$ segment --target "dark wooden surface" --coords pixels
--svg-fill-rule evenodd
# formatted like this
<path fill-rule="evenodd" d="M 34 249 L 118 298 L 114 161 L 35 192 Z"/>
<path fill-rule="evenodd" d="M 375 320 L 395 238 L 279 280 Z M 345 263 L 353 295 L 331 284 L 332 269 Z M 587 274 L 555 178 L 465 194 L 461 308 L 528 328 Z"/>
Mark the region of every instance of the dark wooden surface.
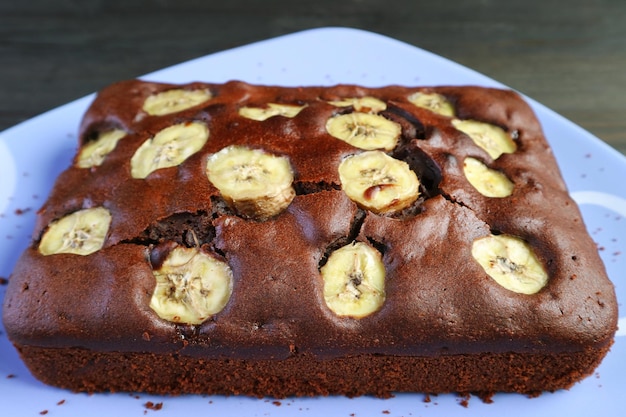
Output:
<path fill-rule="evenodd" d="M 583 127 L 622 152 L 626 154 L 626 0 L 473 0 L 469 1 L 439 0 L 426 2 L 417 0 L 327 0 L 305 1 L 271 0 L 122 0 L 0 0 L 0 131 L 38 114 L 99 89 L 112 82 L 137 76 L 193 58 L 256 41 L 315 27 L 340 26 L 359 28 L 383 34 L 426 49 L 472 68 L 527 94 Z"/>

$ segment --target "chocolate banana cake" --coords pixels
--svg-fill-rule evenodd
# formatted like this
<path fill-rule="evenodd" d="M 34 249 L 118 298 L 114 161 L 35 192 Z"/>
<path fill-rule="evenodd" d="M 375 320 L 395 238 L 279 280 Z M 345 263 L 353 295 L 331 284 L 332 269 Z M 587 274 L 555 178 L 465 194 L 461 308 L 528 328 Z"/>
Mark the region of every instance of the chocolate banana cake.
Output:
<path fill-rule="evenodd" d="M 132 80 L 114 84 L 99 93 L 82 119 L 75 161 L 60 176 L 38 215 L 32 243 L 18 260 L 7 289 L 2 315 L 8 335 L 31 372 L 45 383 L 78 391 L 137 391 L 167 394 L 194 393 L 262 396 L 371 395 L 386 397 L 396 392 L 514 392 L 531 394 L 567 388 L 592 373 L 610 349 L 618 322 L 615 292 L 578 208 L 569 195 L 538 120 L 524 100 L 513 91 L 467 86 L 365 88 L 351 85 L 294 88 L 250 85 L 243 82 L 168 84 Z"/>

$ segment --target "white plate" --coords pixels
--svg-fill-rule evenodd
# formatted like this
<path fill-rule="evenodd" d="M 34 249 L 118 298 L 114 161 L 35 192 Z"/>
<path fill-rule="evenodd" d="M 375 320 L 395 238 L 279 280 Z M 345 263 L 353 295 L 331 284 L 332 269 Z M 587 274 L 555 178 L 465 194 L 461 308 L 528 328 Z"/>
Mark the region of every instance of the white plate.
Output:
<path fill-rule="evenodd" d="M 489 416 L 540 416 L 565 415 L 570 417 L 596 415 L 610 416 L 621 414 L 626 373 L 626 330 L 617 336 L 614 347 L 595 374 L 569 390 L 546 394 L 534 399 L 512 394 L 497 394 L 490 405 L 473 396 L 466 405 L 457 395 L 432 396 L 429 403 L 422 394 L 403 394 L 387 400 L 364 397 L 353 399 L 340 397 L 284 400 L 279 401 L 233 397 L 203 396 L 162 397 L 124 394 L 76 394 L 43 385 L 31 377 L 0 327 L 0 405 L 3 415 L 35 416 L 46 410 L 51 415 L 93 415 L 138 416 L 155 413 L 160 417 L 179 415 L 262 416 L 324 415 L 345 416 L 355 415 L 444 416 L 455 414 Z M 330 85 L 338 83 L 356 83 L 369 86 L 393 84 L 417 85 L 468 84 L 502 87 L 499 83 L 473 71 L 423 50 L 376 34 L 346 28 L 324 28 L 297 33 L 200 58 L 147 75 L 143 78 L 156 81 L 185 82 L 197 80 L 219 82 L 237 79 L 260 84 L 301 85 Z M 69 165 L 75 148 L 77 127 L 81 116 L 93 97 L 88 96 L 58 108 L 0 133 L 0 277 L 8 277 L 18 256 L 28 244 L 36 210 L 42 205 L 56 176 Z M 580 203 L 587 226 L 598 246 L 610 276 L 616 285 L 619 299 L 626 300 L 626 293 L 620 280 L 620 271 L 626 270 L 626 187 L 622 184 L 626 176 L 626 158 L 595 137 L 531 99 L 531 104 L 542 122 L 572 195 Z M 164 404 L 159 412 L 145 407 L 147 401 Z M 0 286 L 0 299 L 4 298 L 5 286 Z M 626 315 L 622 311 L 621 319 L 626 329 Z"/>

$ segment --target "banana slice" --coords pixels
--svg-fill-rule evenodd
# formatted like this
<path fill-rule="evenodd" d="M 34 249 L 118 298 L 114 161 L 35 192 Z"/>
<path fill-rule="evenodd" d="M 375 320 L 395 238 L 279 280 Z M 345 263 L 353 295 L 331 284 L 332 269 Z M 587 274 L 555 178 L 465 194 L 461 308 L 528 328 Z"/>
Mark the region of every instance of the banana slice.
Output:
<path fill-rule="evenodd" d="M 354 112 L 329 118 L 326 124 L 326 129 L 329 134 L 358 148 L 366 150 L 372 150 L 379 149 L 389 151 L 396 147 L 401 131 L 401 126 L 397 123 L 391 121 L 380 115 L 360 112 Z"/>
<path fill-rule="evenodd" d="M 452 121 L 454 127 L 468 135 L 475 143 L 478 146 L 484 150 L 495 160 L 504 153 L 514 153 L 517 148 L 516 144 L 510 136 L 500 127 L 487 123 L 470 120 L 460 120 L 456 119 Z"/>
<path fill-rule="evenodd" d="M 307 106 L 288 105 L 286 104 L 268 103 L 266 107 L 243 107 L 239 109 L 239 114 L 243 117 L 258 121 L 263 121 L 271 117 L 280 116 L 291 118 L 295 117 L 300 111 Z"/>
<path fill-rule="evenodd" d="M 189 248 L 178 246 L 171 250 L 160 267 L 153 271 L 156 281 L 156 285 L 149 305 L 161 318 L 172 322 L 199 325 L 212 315 L 217 314 L 225 307 L 231 296 L 233 287 L 233 276 L 230 267 L 224 262 L 219 260 L 196 248 Z"/>
<path fill-rule="evenodd" d="M 209 134 L 208 128 L 204 123 L 196 122 L 187 122 L 168 127 L 157 133 L 154 137 L 147 140 L 137 149 L 131 160 L 131 174 L 133 178 L 144 179 L 151 173 L 159 169 L 177 166 L 183 162 L 189 157 L 200 150 L 208 140 Z"/>
<path fill-rule="evenodd" d="M 514 236 L 502 234 L 503 235 L 492 235 L 475 240 L 472 247 L 472 255 L 490 277 L 503 287 L 511 291 L 524 294 L 534 294 L 541 290 L 548 282 L 548 275 L 544 268 L 527 242 Z"/>
<path fill-rule="evenodd" d="M 329 257 L 326 264 L 320 270 L 323 281 L 323 293 L 325 302 L 329 309 L 339 316 L 344 317 L 362 318 L 371 314 L 380 309 L 385 300 L 385 268 L 380 253 L 369 245 L 361 242 L 353 242 L 334 251 Z"/>
<path fill-rule="evenodd" d="M 419 195 L 419 181 L 416 174 L 411 170 L 406 162 L 395 159 L 380 151 L 367 151 L 345 158 L 340 164 L 338 169 L 342 188 L 349 198 L 362 207 L 376 213 L 387 213 L 399 211 L 411 205 Z"/>
<path fill-rule="evenodd" d="M 103 162 L 105 158 L 116 146 L 119 140 L 126 136 L 126 132 L 120 129 L 115 129 L 100 133 L 96 139 L 85 144 L 82 148 L 79 154 L 75 165 L 80 168 L 90 168 L 96 166 L 100 166 Z"/>
<path fill-rule="evenodd" d="M 39 246 L 39 252 L 44 255 L 50 255 L 63 253 L 67 253 L 81 255 L 88 255 L 101 249 L 105 241 L 112 218 L 108 210 L 101 207 L 79 210 L 51 223 L 41 239 Z"/>
<path fill-rule="evenodd" d="M 418 107 L 426 109 L 443 116 L 452 117 L 455 115 L 455 110 L 453 105 L 444 96 L 437 93 L 433 93 L 415 92 L 408 97 L 408 100 L 413 104 Z"/>
<path fill-rule="evenodd" d="M 345 98 L 341 100 L 334 101 L 330 101 L 329 104 L 338 107 L 347 107 L 351 106 L 358 112 L 371 113 L 375 113 L 386 110 L 387 106 L 386 103 L 374 97 L 365 96 L 367 97 L 363 97 Z"/>
<path fill-rule="evenodd" d="M 154 115 L 159 116 L 182 111 L 203 103 L 212 98 L 211 90 L 205 89 L 188 90 L 182 89 L 172 89 L 160 93 L 154 94 L 146 98 L 143 105 L 143 110 L 150 115 Z"/>
<path fill-rule="evenodd" d="M 501 172 L 488 168 L 485 164 L 474 158 L 469 157 L 464 159 L 464 173 L 467 179 L 474 188 L 483 195 L 487 197 L 503 198 L 511 195 L 515 185 Z"/>
<path fill-rule="evenodd" d="M 287 158 L 270 154 L 258 149 L 251 149 L 246 147 L 233 145 L 225 148 L 214 154 L 207 161 L 206 172 L 209 180 L 219 191 L 228 204 L 240 213 L 248 217 L 264 220 L 279 214 L 290 204 L 295 195 L 295 191 L 292 185 L 293 179 L 293 171 Z"/>

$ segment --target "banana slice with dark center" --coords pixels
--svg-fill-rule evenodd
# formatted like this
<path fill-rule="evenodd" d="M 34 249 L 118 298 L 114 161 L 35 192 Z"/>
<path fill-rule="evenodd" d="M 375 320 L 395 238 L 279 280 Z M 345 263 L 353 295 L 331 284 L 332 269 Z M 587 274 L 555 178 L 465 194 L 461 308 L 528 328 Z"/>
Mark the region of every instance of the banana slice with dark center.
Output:
<path fill-rule="evenodd" d="M 385 300 L 385 280 L 386 272 L 380 253 L 370 245 L 360 242 L 354 242 L 332 252 L 324 266 L 320 270 L 323 281 L 323 293 L 325 302 L 329 309 L 338 316 L 345 317 L 361 318 L 369 315 L 380 309 Z"/>
<path fill-rule="evenodd" d="M 504 234 L 500 235 L 492 235 L 475 240 L 472 246 L 472 255 L 490 277 L 503 287 L 513 292 L 525 294 L 534 294 L 541 290 L 548 282 L 548 274 L 530 246 L 526 241 L 514 236 Z"/>

